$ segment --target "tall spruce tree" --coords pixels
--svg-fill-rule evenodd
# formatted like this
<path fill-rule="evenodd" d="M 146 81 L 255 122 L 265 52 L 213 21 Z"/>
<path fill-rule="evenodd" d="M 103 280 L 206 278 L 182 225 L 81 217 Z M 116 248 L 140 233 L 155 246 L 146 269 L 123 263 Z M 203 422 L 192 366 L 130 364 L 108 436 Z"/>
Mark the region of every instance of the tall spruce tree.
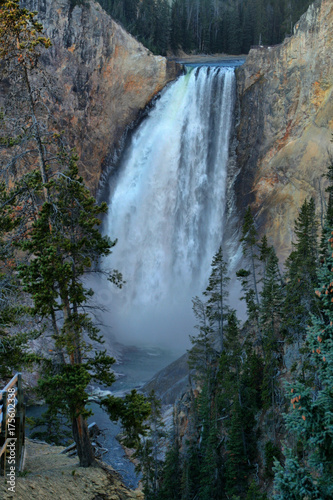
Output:
<path fill-rule="evenodd" d="M 333 290 L 332 286 L 333 278 L 333 247 L 332 226 L 326 226 L 324 232 L 328 251 L 324 262 L 318 272 L 318 286 L 316 293 L 320 306 L 320 312 L 312 317 L 312 326 L 307 330 L 306 341 L 309 349 L 310 363 L 316 371 L 316 383 L 312 388 L 303 382 L 296 382 L 287 384 L 287 396 L 291 401 L 290 411 L 285 417 L 287 429 L 302 443 L 302 453 L 299 454 L 286 446 L 284 465 L 275 462 L 275 500 L 300 500 L 306 498 L 327 500 L 333 497 L 333 388 Z"/>
<path fill-rule="evenodd" d="M 250 344 L 241 340 L 240 326 L 234 310 L 228 316 L 226 331 L 225 349 L 220 358 L 218 400 L 218 413 L 227 431 L 225 458 L 225 472 L 222 481 L 227 495 L 243 495 L 247 488 L 248 479 L 251 469 L 250 463 L 255 458 L 256 450 L 254 428 L 255 424 L 254 415 L 258 409 L 257 402 L 257 377 L 258 371 L 254 364 L 255 354 L 252 350 Z M 233 479 L 236 474 L 237 482 Z"/>
<path fill-rule="evenodd" d="M 25 292 L 30 294 L 34 302 L 32 314 L 50 319 L 53 329 L 53 336 L 56 355 L 53 362 L 47 358 L 44 362 L 44 371 L 39 384 L 41 393 L 49 407 L 57 411 L 66 413 L 72 423 L 72 429 L 77 448 L 81 466 L 90 466 L 94 460 L 86 420 L 89 412 L 86 408 L 88 397 L 86 390 L 88 384 L 93 378 L 109 385 L 115 380 L 109 369 L 114 360 L 103 352 L 95 352 L 95 356 L 87 355 L 90 348 L 84 337 L 84 331 L 92 341 L 102 341 L 91 319 L 82 309 L 92 295 L 92 291 L 84 287 L 82 280 L 84 272 L 93 266 L 100 256 L 109 254 L 114 243 L 102 236 L 98 229 L 100 222 L 99 215 L 105 212 L 107 208 L 105 203 L 98 206 L 78 175 L 75 157 L 70 157 L 68 169 L 48 184 L 49 201 L 44 203 L 37 218 L 32 224 L 28 238 L 17 242 L 17 246 L 32 258 L 19 266 L 19 276 Z"/>
<path fill-rule="evenodd" d="M 328 197 L 327 208 L 324 222 L 325 226 L 333 227 L 333 159 L 332 157 L 327 171 L 325 175 L 328 181 L 328 185 L 325 191 L 328 193 Z M 323 231 L 321 236 L 320 253 L 320 259 L 322 264 L 327 256 L 328 258 L 329 249 L 327 248 L 327 244 L 325 231 Z"/>
<path fill-rule="evenodd" d="M 220 247 L 212 261 L 211 268 L 212 268 L 207 288 L 203 293 L 204 296 L 208 298 L 207 303 L 207 314 L 210 326 L 214 331 L 222 352 L 224 345 L 224 327 L 225 317 L 228 312 L 227 300 L 229 295 L 228 286 L 230 279 L 227 275 L 227 265 L 223 258 L 222 246 Z"/>
<path fill-rule="evenodd" d="M 150 405 L 151 411 L 148 420 L 149 431 L 147 436 L 143 438 L 137 448 L 134 456 L 140 460 L 136 469 L 141 471 L 143 476 L 142 480 L 144 493 L 147 500 L 154 500 L 158 498 L 160 486 L 162 481 L 163 464 L 162 462 L 161 451 L 163 444 L 165 444 L 166 433 L 165 431 L 161 413 L 161 402 L 156 396 L 154 391 L 151 391 L 147 399 Z"/>
<path fill-rule="evenodd" d="M 311 197 L 310 201 L 305 200 L 300 210 L 299 215 L 296 221 L 294 230 L 296 241 L 292 243 L 293 249 L 286 262 L 286 292 L 283 310 L 284 319 L 283 323 L 284 335 L 291 341 L 300 341 L 304 336 L 305 330 L 310 320 L 310 315 L 318 311 L 317 299 L 312 292 L 317 282 L 317 275 L 316 270 L 318 263 L 318 223 L 316 218 L 314 201 Z"/>
<path fill-rule="evenodd" d="M 189 352 L 189 358 L 188 362 L 190 368 L 195 370 L 195 378 L 201 380 L 207 379 L 211 370 L 213 361 L 216 357 L 216 351 L 214 347 L 213 331 L 209 324 L 207 314 L 207 305 L 197 297 L 192 300 L 193 306 L 193 310 L 195 317 L 199 322 L 195 327 L 199 332 L 197 336 L 190 336 L 190 340 L 192 344 L 192 347 Z"/>
<path fill-rule="evenodd" d="M 259 257 L 258 254 L 257 235 L 254 220 L 249 206 L 245 214 L 242 229 L 242 236 L 241 240 L 245 263 L 245 267 L 236 272 L 236 276 L 240 280 L 242 288 L 244 294 L 241 300 L 245 300 L 247 308 L 247 319 L 248 323 L 254 330 L 255 336 L 263 349 L 263 343 L 259 317 L 260 305 L 258 285 L 259 281 L 257 265 Z M 261 252 L 263 255 L 263 250 Z"/>
<path fill-rule="evenodd" d="M 179 445 L 178 441 L 175 436 L 172 436 L 169 441 L 169 447 L 166 453 L 165 462 L 164 460 L 162 476 L 163 476 L 161 487 L 159 493 L 157 497 L 158 500 L 181 500 L 181 469 L 180 456 Z"/>
<path fill-rule="evenodd" d="M 263 287 L 261 293 L 260 316 L 260 320 L 263 342 L 263 346 L 265 357 L 262 391 L 262 395 L 263 405 L 265 409 L 272 408 L 272 433 L 275 441 L 275 421 L 276 399 L 276 392 L 278 385 L 276 380 L 282 360 L 282 354 L 279 342 L 281 339 L 280 329 L 281 321 L 281 308 L 284 298 L 280 276 L 277 257 L 272 247 L 267 261 L 265 277 L 263 281 Z"/>

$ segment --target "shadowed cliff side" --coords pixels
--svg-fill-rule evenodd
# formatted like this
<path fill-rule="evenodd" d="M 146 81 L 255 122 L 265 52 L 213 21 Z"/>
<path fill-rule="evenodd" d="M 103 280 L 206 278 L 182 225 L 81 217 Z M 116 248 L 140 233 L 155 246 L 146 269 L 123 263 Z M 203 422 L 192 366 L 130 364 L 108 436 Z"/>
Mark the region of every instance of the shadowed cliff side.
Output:
<path fill-rule="evenodd" d="M 146 105 L 166 84 L 177 76 L 181 67 L 174 63 L 169 63 L 165 58 L 155 56 L 111 19 L 96 1 L 91 0 L 83 2 L 72 0 L 26 0 L 23 5 L 31 10 L 38 11 L 38 18 L 43 24 L 46 35 L 51 39 L 53 45 L 43 57 L 43 63 L 47 70 L 56 80 L 57 88 L 54 94 L 54 107 L 53 112 L 70 146 L 75 146 L 80 157 L 80 170 L 91 190 L 96 193 L 103 166 L 108 154 L 114 152 L 119 146 L 119 142 L 127 126 L 131 124 Z"/>
<path fill-rule="evenodd" d="M 236 186 L 238 208 L 243 211 L 244 207 L 251 203 L 257 216 L 260 231 L 265 232 L 274 244 L 279 255 L 284 259 L 289 251 L 293 228 L 298 209 L 306 197 L 315 196 L 318 212 L 323 210 L 324 183 L 322 176 L 328 166 L 331 135 L 333 130 L 333 4 L 331 0 L 316 0 L 302 17 L 294 29 L 294 35 L 278 46 L 252 49 L 244 65 L 237 70 L 240 119 L 237 131 L 238 139 L 238 163 L 241 170 Z"/>

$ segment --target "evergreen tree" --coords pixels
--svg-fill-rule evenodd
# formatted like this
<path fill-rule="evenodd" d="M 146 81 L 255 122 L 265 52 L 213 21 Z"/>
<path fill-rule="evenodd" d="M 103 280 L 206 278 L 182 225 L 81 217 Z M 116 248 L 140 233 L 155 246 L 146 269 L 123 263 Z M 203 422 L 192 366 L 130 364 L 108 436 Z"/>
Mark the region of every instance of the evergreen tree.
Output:
<path fill-rule="evenodd" d="M 262 392 L 262 396 L 264 403 L 264 408 L 268 408 L 272 405 L 273 419 L 273 434 L 275 431 L 274 419 L 275 407 L 275 400 L 276 378 L 281 360 L 281 354 L 278 343 L 280 339 L 281 307 L 284 298 L 281 286 L 280 275 L 278 265 L 278 260 L 273 249 L 271 249 L 266 268 L 266 274 L 263 283 L 263 288 L 261 294 L 260 317 L 261 328 L 263 339 L 263 347 L 265 355 L 264 375 Z"/>
<path fill-rule="evenodd" d="M 123 398 L 110 395 L 101 401 L 102 406 L 105 407 L 110 416 L 111 419 L 116 421 L 120 420 L 125 431 L 125 436 L 121 442 L 126 446 L 135 448 L 140 446 L 140 439 L 148 434 L 149 427 L 146 422 L 151 414 L 151 403 L 141 394 L 140 394 L 134 389 Z"/>
<path fill-rule="evenodd" d="M 213 346 L 213 333 L 212 329 L 209 325 L 207 315 L 207 306 L 197 296 L 192 300 L 193 306 L 193 311 L 196 318 L 200 323 L 194 327 L 199 331 L 198 336 L 190 336 L 190 340 L 192 344 L 192 347 L 189 352 L 189 358 L 188 362 L 191 369 L 195 369 L 195 378 L 203 380 L 207 379 L 211 370 L 212 363 L 216 356 L 216 352 Z"/>
<path fill-rule="evenodd" d="M 254 417 L 260 406 L 260 400 L 262 365 L 259 358 L 252 350 L 250 344 L 241 342 L 240 335 L 239 322 L 233 310 L 228 316 L 228 323 L 226 329 L 226 336 L 225 349 L 220 358 L 219 383 L 219 418 L 225 419 L 225 426 L 228 432 L 228 437 L 226 443 L 226 458 L 224 482 L 227 495 L 243 495 L 247 488 L 248 479 L 251 469 L 250 463 L 256 456 L 256 437 L 254 432 L 255 422 Z M 237 473 L 237 483 L 233 480 Z"/>
<path fill-rule="evenodd" d="M 248 489 L 247 495 L 245 500 L 268 500 L 268 498 L 266 494 L 262 494 L 257 484 L 253 481 L 250 486 L 249 491 Z"/>
<path fill-rule="evenodd" d="M 255 329 L 255 336 L 263 349 L 263 342 L 259 318 L 260 304 L 259 300 L 257 262 L 258 260 L 257 249 L 257 234 L 253 217 L 249 206 L 245 214 L 242 229 L 242 236 L 241 241 L 246 264 L 247 264 L 247 268 L 243 268 L 236 272 L 236 276 L 240 281 L 244 295 L 240 300 L 245 300 L 247 307 L 248 324 Z M 261 253 L 263 254 L 263 249 Z"/>
<path fill-rule="evenodd" d="M 301 456 L 297 456 L 291 449 L 286 448 L 284 466 L 275 462 L 275 499 L 286 500 L 290 499 L 299 500 L 306 498 L 328 499 L 333 497 L 333 471 L 332 467 L 333 459 L 333 368 L 333 311 L 332 307 L 333 295 L 332 283 L 333 279 L 333 262 L 332 251 L 333 247 L 332 226 L 326 226 L 324 230 L 328 252 L 325 261 L 318 271 L 318 288 L 316 292 L 320 305 L 320 312 L 312 317 L 312 324 L 308 331 L 306 338 L 309 349 L 310 362 L 316 369 L 316 381 L 314 387 L 309 387 L 305 382 L 297 382 L 287 385 L 287 397 L 291 398 L 291 408 L 285 419 L 288 431 L 303 443 L 303 451 Z"/>
<path fill-rule="evenodd" d="M 328 193 L 328 200 L 324 223 L 326 226 L 333 227 L 333 157 L 332 160 L 325 175 L 328 181 L 328 185 L 325 191 Z M 326 235 L 324 230 L 322 233 L 320 248 L 320 252 L 321 262 L 323 263 L 326 257 L 328 257 L 329 250 L 327 247 L 327 243 L 325 239 Z"/>
<path fill-rule="evenodd" d="M 81 466 L 89 466 L 93 461 L 93 455 L 90 443 L 86 419 L 89 413 L 86 408 L 88 397 L 86 390 L 88 383 L 94 378 L 110 385 L 114 379 L 113 374 L 108 371 L 114 360 L 102 352 L 96 352 L 94 357 L 87 358 L 89 347 L 83 336 L 85 331 L 93 341 L 101 341 L 89 316 L 80 310 L 92 294 L 91 290 L 85 288 L 82 282 L 83 273 L 102 255 L 107 255 L 115 243 L 102 236 L 97 228 L 100 223 L 99 215 L 107 210 L 106 203 L 98 206 L 78 175 L 75 157 L 70 157 L 67 171 L 50 181 L 48 188 L 50 202 L 44 202 L 37 219 L 32 223 L 29 239 L 17 242 L 17 246 L 33 258 L 22 264 L 18 268 L 24 291 L 30 294 L 34 302 L 32 313 L 51 320 L 53 327 L 53 334 L 56 356 L 53 362 L 47 358 L 44 362 L 44 371 L 39 383 L 40 391 L 49 407 L 67 414 L 72 423 L 73 436 L 76 442 Z M 62 326 L 58 323 L 61 312 Z"/>
<path fill-rule="evenodd" d="M 124 0 L 123 3 L 124 13 L 124 17 L 126 21 L 126 25 L 130 27 L 129 28 L 133 27 L 134 29 L 138 16 L 139 0 Z"/>
<path fill-rule="evenodd" d="M 226 303 L 229 295 L 228 286 L 230 279 L 227 275 L 227 265 L 223 258 L 222 248 L 221 246 L 215 255 L 212 261 L 212 269 L 207 288 L 203 293 L 208 299 L 207 302 L 207 314 L 210 326 L 214 331 L 219 342 L 221 351 L 223 350 L 224 344 L 224 323 L 225 317 L 228 311 L 228 307 Z"/>
<path fill-rule="evenodd" d="M 260 254 L 259 259 L 262 263 L 262 279 L 264 280 L 266 275 L 266 271 L 268 262 L 270 258 L 272 250 L 272 247 L 269 246 L 268 243 L 266 235 L 264 235 L 259 246 Z"/>
<path fill-rule="evenodd" d="M 165 461 L 163 467 L 163 472 L 162 474 L 163 478 L 161 487 L 158 496 L 157 495 L 158 500 L 181 500 L 181 469 L 179 448 L 179 444 L 175 438 L 171 439 L 171 444 L 166 454 Z"/>
<path fill-rule="evenodd" d="M 257 253 L 257 233 L 254 222 L 250 207 L 249 206 L 245 214 L 242 229 L 242 236 L 241 241 L 243 250 L 243 254 L 249 261 L 249 266 L 251 275 L 251 279 L 254 292 L 254 298 L 257 305 L 259 308 L 259 296 L 257 284 L 257 270 L 256 261 L 258 257 L 256 251 Z"/>
<path fill-rule="evenodd" d="M 151 391 L 147 399 L 151 408 L 151 412 L 147 422 L 149 429 L 148 435 L 142 439 L 137 448 L 134 456 L 139 459 L 139 463 L 137 469 L 141 471 L 143 476 L 143 491 L 147 500 L 152 500 L 158 497 L 160 486 L 162 482 L 162 478 L 163 464 L 161 454 L 161 448 L 166 436 L 161 414 L 161 403 L 157 398 L 154 391 Z"/>
<path fill-rule="evenodd" d="M 170 29 L 171 19 L 170 8 L 168 0 L 160 0 L 159 4 L 156 11 L 155 33 L 154 38 L 154 44 L 161 55 L 166 55 L 169 47 L 170 37 Z"/>
<path fill-rule="evenodd" d="M 225 474 L 226 490 L 227 495 L 241 495 L 244 491 L 244 486 L 247 482 L 246 477 L 247 479 L 248 470 L 246 452 L 244 449 L 244 433 L 241 416 L 241 409 L 238 401 L 236 400 L 233 407 L 231 421 L 228 436 L 227 448 L 228 458 L 226 464 Z"/>
<path fill-rule="evenodd" d="M 305 200 L 300 210 L 299 216 L 295 222 L 295 230 L 296 242 L 292 242 L 293 250 L 286 262 L 286 293 L 283 311 L 284 320 L 283 327 L 285 336 L 292 341 L 299 341 L 304 335 L 305 329 L 310 320 L 310 315 L 317 312 L 317 300 L 313 293 L 313 290 L 317 282 L 317 276 L 316 269 L 318 262 L 318 254 L 317 231 L 318 225 L 316 217 L 314 200 L 312 198 L 309 202 Z"/>
<path fill-rule="evenodd" d="M 218 477 L 219 465 L 218 444 L 219 440 L 216 422 L 210 422 L 202 436 L 201 445 L 198 452 L 201 453 L 201 458 L 199 482 L 199 497 L 203 500 L 211 500 L 219 498 L 218 492 L 217 479 Z"/>
<path fill-rule="evenodd" d="M 200 476 L 201 466 L 199 458 L 197 443 L 194 440 L 192 435 L 192 440 L 187 442 L 187 448 L 184 454 L 182 471 L 181 486 L 181 500 L 191 500 L 198 495 L 199 483 L 198 479 Z"/>

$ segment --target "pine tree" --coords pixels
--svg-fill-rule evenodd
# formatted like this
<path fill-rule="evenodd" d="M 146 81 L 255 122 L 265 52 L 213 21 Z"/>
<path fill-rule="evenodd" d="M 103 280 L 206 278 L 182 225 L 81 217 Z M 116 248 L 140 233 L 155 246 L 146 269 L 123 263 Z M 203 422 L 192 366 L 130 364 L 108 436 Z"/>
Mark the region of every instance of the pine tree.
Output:
<path fill-rule="evenodd" d="M 257 256 L 257 233 L 254 222 L 250 207 L 249 206 L 244 216 L 244 220 L 242 228 L 242 236 L 241 241 L 243 250 L 243 254 L 249 261 L 249 265 L 251 276 L 252 284 L 255 296 L 255 301 L 258 307 L 259 305 L 259 297 L 257 283 L 257 268 L 256 264 Z"/>
<path fill-rule="evenodd" d="M 156 18 L 154 39 L 154 43 L 158 51 L 162 55 L 166 55 L 169 47 L 170 33 L 170 25 L 171 21 L 170 6 L 168 0 L 160 0 L 156 13 Z"/>
<path fill-rule="evenodd" d="M 203 500 L 212 500 L 218 498 L 218 493 L 217 482 L 219 467 L 218 443 L 219 441 L 217 428 L 215 422 L 210 422 L 209 426 L 206 430 L 202 437 L 201 446 L 198 451 L 202 455 L 200 467 L 199 486 L 199 497 Z"/>
<path fill-rule="evenodd" d="M 314 387 L 310 387 L 304 382 L 298 382 L 287 384 L 287 397 L 291 398 L 291 408 L 285 419 L 288 431 L 303 443 L 303 451 L 301 457 L 287 447 L 285 453 L 285 466 L 275 463 L 275 500 L 300 500 L 304 498 L 330 499 L 333 495 L 333 398 L 333 310 L 332 306 L 333 298 L 333 255 L 332 251 L 333 247 L 332 226 L 326 226 L 324 230 L 327 247 L 327 257 L 318 272 L 318 287 L 316 292 L 320 305 L 320 312 L 312 317 L 312 324 L 308 329 L 306 340 L 309 349 L 310 363 L 316 370 L 316 378 Z"/>
<path fill-rule="evenodd" d="M 263 347 L 265 355 L 264 375 L 262 392 L 262 396 L 264 403 L 264 408 L 268 408 L 272 405 L 273 418 L 275 411 L 275 400 L 276 378 L 281 360 L 281 354 L 279 347 L 280 334 L 281 314 L 281 307 L 284 298 L 282 290 L 278 265 L 278 260 L 276 256 L 275 251 L 271 248 L 266 267 L 266 274 L 263 283 L 263 288 L 261 294 L 260 317 L 260 321 L 263 340 Z M 275 432 L 275 426 L 273 422 L 273 432 Z"/>
<path fill-rule="evenodd" d="M 251 484 L 249 489 L 248 490 L 247 495 L 245 500 L 268 500 L 268 498 L 266 494 L 262 494 L 257 484 L 253 481 Z"/>
<path fill-rule="evenodd" d="M 225 478 L 227 495 L 241 495 L 244 491 L 244 487 L 247 482 L 246 477 L 248 473 L 247 460 L 246 454 L 243 443 L 243 429 L 241 415 L 241 409 L 238 401 L 236 400 L 232 410 L 232 414 L 229 432 L 228 435 L 227 450 L 228 458 L 226 463 Z"/>
<path fill-rule="evenodd" d="M 196 443 L 192 437 L 191 441 L 187 441 L 187 448 L 184 454 L 182 471 L 181 486 L 181 500 L 191 500 L 198 495 L 199 484 L 198 479 L 200 476 L 201 465 L 200 463 L 197 442 Z"/>
<path fill-rule="evenodd" d="M 19 276 L 25 292 L 30 294 L 34 302 L 32 313 L 51 320 L 56 356 L 53 363 L 49 358 L 44 361 L 44 371 L 39 384 L 41 393 L 49 407 L 58 408 L 60 412 L 66 413 L 72 423 L 73 435 L 76 442 L 81 466 L 89 466 L 93 461 L 93 455 L 90 443 L 86 419 L 89 413 L 86 408 L 88 397 L 86 390 L 88 383 L 94 378 L 110 385 L 114 379 L 113 374 L 108 371 L 114 360 L 103 352 L 96 352 L 94 357 L 87 358 L 89 347 L 83 336 L 85 331 L 92 341 L 101 341 L 97 331 L 88 315 L 81 309 L 92 294 L 91 290 L 85 288 L 82 282 L 82 276 L 100 256 L 109 254 L 114 243 L 101 235 L 98 229 L 100 222 L 99 215 L 107 210 L 105 203 L 98 206 L 78 175 L 75 157 L 70 157 L 67 171 L 50 181 L 48 188 L 50 202 L 44 203 L 36 220 L 32 224 L 28 239 L 17 242 L 17 246 L 33 258 L 19 266 Z M 59 324 L 59 313 L 63 322 Z M 58 391 L 60 385 L 64 390 Z"/>
<path fill-rule="evenodd" d="M 264 235 L 259 246 L 260 254 L 259 259 L 262 263 L 262 277 L 263 281 L 265 279 L 267 266 L 269 260 L 271 255 L 272 247 L 269 246 L 268 243 L 266 235 Z"/>
<path fill-rule="evenodd" d="M 223 350 L 224 344 L 224 323 L 225 317 L 228 312 L 227 299 L 229 295 L 228 286 L 230 279 L 227 275 L 227 265 L 223 258 L 222 248 L 221 246 L 213 258 L 211 266 L 212 268 L 207 289 L 202 293 L 208 298 L 207 303 L 207 314 L 210 326 L 216 332 L 216 336 L 220 344 L 221 351 Z"/>
<path fill-rule="evenodd" d="M 197 297 L 192 300 L 193 306 L 193 311 L 196 318 L 200 323 L 194 327 L 199 331 L 198 336 L 190 336 L 190 340 L 192 344 L 192 347 L 189 352 L 189 358 L 188 362 L 190 368 L 195 370 L 195 378 L 203 380 L 207 379 L 211 370 L 212 363 L 216 356 L 216 352 L 213 346 L 213 331 L 208 322 L 207 311 L 207 305 Z"/>
<path fill-rule="evenodd" d="M 140 439 L 147 435 L 149 428 L 148 424 L 146 422 L 152 413 L 151 405 L 147 398 L 133 389 L 130 393 L 126 394 L 124 398 L 109 395 L 101 401 L 102 406 L 106 409 L 109 414 L 111 419 L 117 421 L 120 419 L 122 425 L 125 432 L 125 435 L 121 442 L 126 446 L 132 448 L 136 448 L 140 446 Z"/>
<path fill-rule="evenodd" d="M 312 291 L 316 285 L 317 281 L 316 267 L 318 263 L 317 229 L 318 225 L 316 217 L 314 200 L 312 198 L 309 202 L 305 200 L 300 210 L 299 216 L 295 222 L 295 230 L 296 242 L 292 242 L 293 250 L 286 262 L 286 293 L 283 311 L 284 320 L 283 327 L 285 336 L 292 341 L 300 341 L 304 334 L 306 327 L 310 320 L 310 315 L 317 312 L 317 300 Z"/>
<path fill-rule="evenodd" d="M 161 403 L 156 396 L 154 391 L 152 391 L 148 396 L 148 401 L 151 408 L 151 412 L 147 423 L 149 427 L 148 435 L 143 439 L 137 448 L 134 456 L 139 458 L 139 463 L 137 469 L 141 471 L 143 476 L 143 491 L 147 500 L 152 500 L 157 498 L 162 480 L 163 462 L 162 464 L 161 450 L 162 444 L 165 440 L 166 434 L 164 429 L 164 425 L 161 414 Z"/>
<path fill-rule="evenodd" d="M 256 437 L 254 431 L 255 423 L 254 416 L 258 409 L 257 401 L 260 397 L 261 384 L 258 385 L 258 377 L 262 371 L 262 366 L 258 369 L 257 364 L 259 360 L 246 341 L 241 342 L 239 324 L 234 310 L 228 316 L 226 331 L 225 351 L 220 355 L 219 382 L 219 393 L 218 412 L 219 418 L 223 421 L 228 433 L 226 444 L 225 486 L 227 495 L 243 494 L 246 490 L 251 467 L 249 465 L 256 455 Z M 237 473 L 237 483 L 233 480 Z"/>
<path fill-rule="evenodd" d="M 249 206 L 245 214 L 242 229 L 242 236 L 241 240 L 243 252 L 245 259 L 246 268 L 243 268 L 236 272 L 236 276 L 240 280 L 242 288 L 244 294 L 241 300 L 245 300 L 247 307 L 248 324 L 255 329 L 255 335 L 258 339 L 258 342 L 263 349 L 263 343 L 259 317 L 260 302 L 259 300 L 257 262 L 258 261 L 257 248 L 257 234 L 253 217 Z"/>
<path fill-rule="evenodd" d="M 177 440 L 173 437 L 170 441 L 171 443 L 166 454 L 165 461 L 163 465 L 163 470 L 162 477 L 163 475 L 162 484 L 159 493 L 157 497 L 158 500 L 181 500 L 181 469 L 179 448 L 179 444 Z"/>
<path fill-rule="evenodd" d="M 333 227 L 333 157 L 332 160 L 325 175 L 328 181 L 328 185 L 325 191 L 328 193 L 328 199 L 327 206 L 324 223 L 326 226 Z M 320 253 L 320 259 L 323 264 L 325 258 L 329 256 L 329 251 L 327 247 L 327 243 L 325 239 L 325 231 L 323 231 L 321 236 Z"/>
<path fill-rule="evenodd" d="M 3 378 L 11 378 L 14 371 L 18 371 L 24 366 L 29 366 L 35 362 L 37 358 L 27 347 L 28 343 L 38 337 L 41 333 L 41 328 L 29 317 L 30 309 L 23 295 L 18 277 L 17 267 L 23 257 L 17 254 L 15 247 L 16 242 L 28 236 L 32 220 L 36 217 L 37 208 L 33 198 L 42 196 L 40 188 L 40 174 L 32 172 L 16 183 L 12 189 L 8 189 L 5 183 L 0 183 L 0 372 Z"/>

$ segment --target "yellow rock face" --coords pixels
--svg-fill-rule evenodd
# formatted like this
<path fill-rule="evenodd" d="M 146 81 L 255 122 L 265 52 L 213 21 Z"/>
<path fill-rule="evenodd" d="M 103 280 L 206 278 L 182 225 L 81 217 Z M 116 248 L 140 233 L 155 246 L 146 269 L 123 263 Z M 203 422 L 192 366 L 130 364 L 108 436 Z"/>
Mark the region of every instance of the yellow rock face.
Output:
<path fill-rule="evenodd" d="M 116 150 L 126 127 L 130 125 L 155 94 L 159 92 L 169 81 L 175 78 L 180 70 L 179 66 L 167 62 L 165 58 L 153 55 L 110 18 L 96 1 L 90 0 L 83 5 L 71 8 L 69 0 L 54 0 L 50 2 L 44 2 L 38 14 L 47 35 L 52 41 L 52 47 L 43 58 L 44 66 L 57 83 L 57 87 L 52 111 L 71 146 L 75 147 L 80 157 L 80 170 L 92 191 L 96 192 L 101 173 L 108 155 Z M 34 0 L 27 0 L 24 5 L 35 11 Z"/>
<path fill-rule="evenodd" d="M 333 6 L 332 0 L 323 0 L 313 4 L 295 27 L 293 36 L 285 40 L 282 45 L 251 50 L 245 65 L 238 70 L 238 89 L 240 101 L 240 124 L 238 128 L 238 160 L 242 170 L 237 185 L 240 209 L 251 203 L 256 214 L 261 234 L 266 233 L 283 259 L 288 255 L 293 237 L 294 221 L 305 198 L 312 196 L 316 199 L 318 214 L 325 210 L 324 197 L 325 183 L 322 177 L 330 161 L 329 155 L 333 150 L 331 142 L 333 129 Z"/>

